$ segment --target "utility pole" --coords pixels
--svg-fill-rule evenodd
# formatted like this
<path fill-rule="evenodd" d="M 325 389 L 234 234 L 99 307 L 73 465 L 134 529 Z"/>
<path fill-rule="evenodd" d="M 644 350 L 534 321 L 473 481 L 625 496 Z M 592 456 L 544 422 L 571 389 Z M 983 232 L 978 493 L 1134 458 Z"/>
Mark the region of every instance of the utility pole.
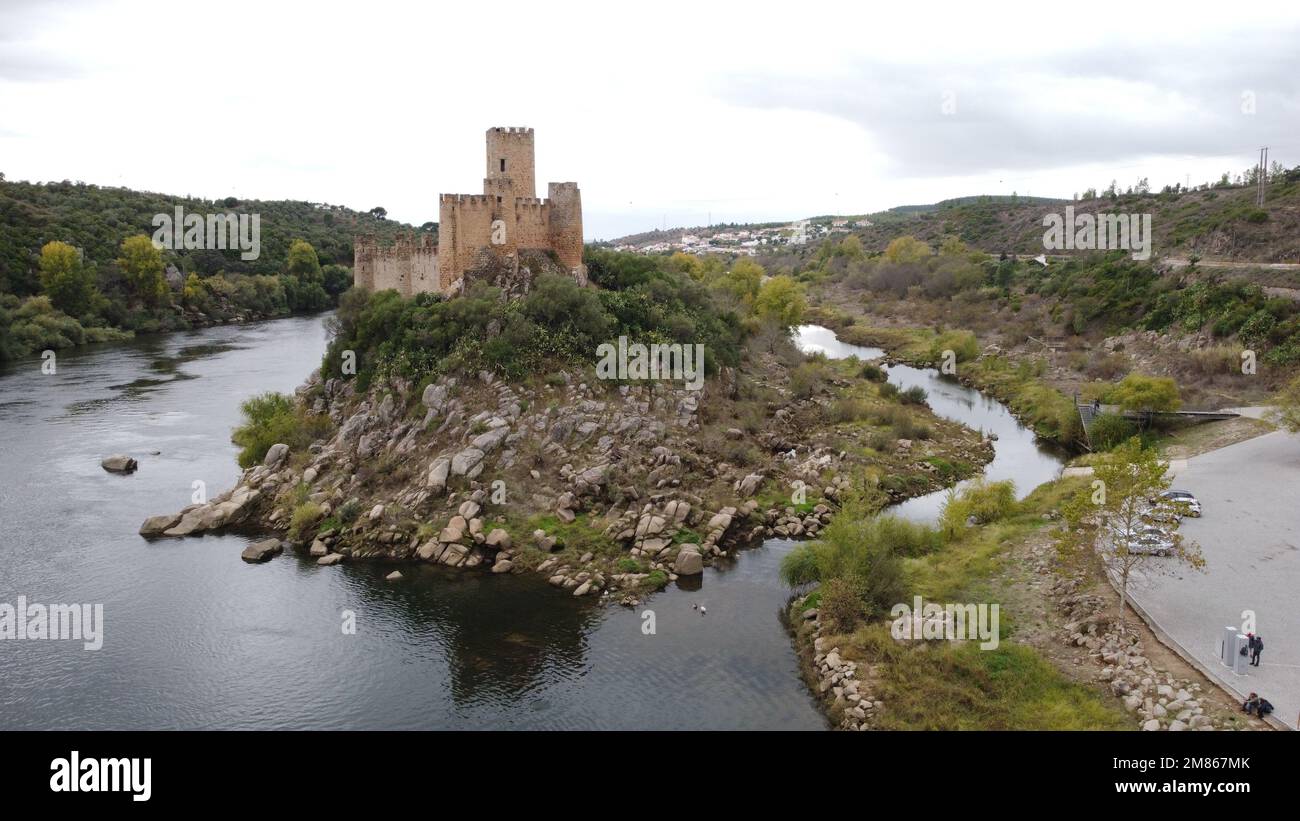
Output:
<path fill-rule="evenodd" d="M 1268 164 L 1267 166 L 1268 147 L 1261 147 L 1257 178 L 1257 206 L 1263 207 L 1265 200 Z"/>

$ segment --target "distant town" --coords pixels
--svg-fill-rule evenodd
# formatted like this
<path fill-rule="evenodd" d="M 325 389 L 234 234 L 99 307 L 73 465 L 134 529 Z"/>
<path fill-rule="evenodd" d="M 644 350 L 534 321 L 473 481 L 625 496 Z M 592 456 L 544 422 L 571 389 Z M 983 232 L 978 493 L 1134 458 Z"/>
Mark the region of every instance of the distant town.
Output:
<path fill-rule="evenodd" d="M 870 226 L 871 222 L 864 218 L 809 218 L 785 224 L 770 224 L 745 226 L 725 225 L 656 231 L 624 237 L 609 243 L 615 250 L 649 254 L 681 252 L 696 254 L 725 253 L 752 256 L 774 246 L 801 246 L 828 236 Z"/>

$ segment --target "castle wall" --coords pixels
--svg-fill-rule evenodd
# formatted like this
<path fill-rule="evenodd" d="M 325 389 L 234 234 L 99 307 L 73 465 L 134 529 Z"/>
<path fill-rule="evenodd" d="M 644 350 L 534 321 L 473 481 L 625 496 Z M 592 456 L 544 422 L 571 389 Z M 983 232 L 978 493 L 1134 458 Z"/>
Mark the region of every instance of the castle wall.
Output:
<path fill-rule="evenodd" d="M 580 192 L 575 182 L 555 183 L 548 183 L 549 204 L 549 247 L 555 251 L 560 263 L 580 277 L 580 283 L 585 284 L 585 270 L 582 265 L 583 245 L 583 236 Z"/>
<path fill-rule="evenodd" d="M 358 239 L 354 248 L 354 271 L 356 285 L 374 291 L 392 289 L 407 297 L 421 293 L 441 290 L 437 247 L 428 233 L 413 237 L 409 236 L 399 237 L 390 245 L 380 245 L 372 238 Z"/>
<path fill-rule="evenodd" d="M 475 253 L 485 247 L 491 247 L 491 226 L 496 199 L 487 195 L 457 195 L 443 194 L 440 201 L 439 254 L 442 267 L 443 289 L 449 288 L 456 279 L 473 265 Z M 444 230 L 443 225 L 449 226 L 449 231 Z"/>
<path fill-rule="evenodd" d="M 530 128 L 493 128 L 486 131 L 487 171 L 482 195 L 441 194 L 438 240 L 436 247 L 429 234 L 400 238 L 390 246 L 378 246 L 372 238 L 358 238 L 355 245 L 354 272 L 356 286 L 372 290 L 394 289 L 405 296 L 427 292 L 456 293 L 464 273 L 496 256 L 500 261 L 517 266 L 520 250 L 550 251 L 585 286 L 586 274 L 582 264 L 583 242 L 580 193 L 575 182 L 549 183 L 547 200 L 535 197 L 534 134 Z M 498 219 L 505 225 L 505 242 L 492 244 L 492 223 Z"/>
<path fill-rule="evenodd" d="M 522 249 L 550 249 L 549 231 L 550 207 L 548 201 L 534 198 L 518 198 L 514 205 L 514 233 L 516 247 Z"/>

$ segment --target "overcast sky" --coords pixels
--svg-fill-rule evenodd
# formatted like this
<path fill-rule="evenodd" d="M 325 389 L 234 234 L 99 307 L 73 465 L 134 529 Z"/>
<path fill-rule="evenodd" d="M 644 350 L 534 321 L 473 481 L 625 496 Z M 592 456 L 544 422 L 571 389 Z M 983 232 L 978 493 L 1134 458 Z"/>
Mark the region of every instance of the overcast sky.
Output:
<path fill-rule="evenodd" d="M 0 0 L 0 170 L 10 179 L 75 180 L 183 195 L 306 200 L 388 210 L 391 217 L 415 224 L 438 219 L 437 193 L 481 193 L 485 128 L 522 124 L 536 128 L 538 193 L 550 179 L 580 183 L 588 241 L 658 227 L 860 213 L 982 192 L 1061 196 L 1109 184 L 1199 182 L 1252 165 L 1262 144 L 1287 167 L 1300 164 L 1300 4 L 1294 3 L 907 3 L 648 3 L 472 2 L 459 9 L 376 0 L 302 3 L 231 0 L 220 3 L 47 2 Z"/>

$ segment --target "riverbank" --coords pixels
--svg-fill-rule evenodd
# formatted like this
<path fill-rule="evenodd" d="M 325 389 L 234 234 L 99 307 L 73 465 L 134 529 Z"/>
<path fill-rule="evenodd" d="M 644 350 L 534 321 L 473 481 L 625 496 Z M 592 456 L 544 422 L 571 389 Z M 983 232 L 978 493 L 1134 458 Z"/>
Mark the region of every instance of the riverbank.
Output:
<path fill-rule="evenodd" d="M 891 636 L 889 619 L 873 621 L 846 632 L 816 610 L 816 592 L 793 599 L 788 614 L 805 679 L 834 726 L 840 729 L 944 730 L 1267 729 L 1265 724 L 1241 715 L 1240 704 L 1163 645 L 1131 610 L 1123 633 L 1114 618 L 1118 598 L 1098 568 L 1060 569 L 1050 534 L 1057 505 L 1084 480 L 1062 479 L 1039 487 L 1002 521 L 971 528 L 928 557 L 907 563 L 909 583 L 928 602 L 997 602 L 1000 609 L 1000 642 L 995 649 L 982 649 L 977 641 L 900 641 Z"/>
<path fill-rule="evenodd" d="M 996 520 L 953 531 L 948 523 L 937 551 L 904 560 L 908 587 L 930 602 L 998 602 L 1002 615 L 1002 646 L 989 652 L 972 643 L 897 642 L 890 635 L 888 618 L 845 630 L 824 614 L 818 590 L 792 599 L 787 615 L 804 678 L 834 726 L 844 729 L 1174 728 L 1242 726 L 1230 697 L 1161 645 L 1133 613 L 1128 631 L 1119 634 L 1111 619 L 1118 602 L 1098 566 L 1066 572 L 1057 568 L 1050 536 L 1061 501 L 1085 479 L 1059 479 L 1025 468 L 1028 450 L 1017 448 L 1020 472 L 1010 471 L 1000 457 L 985 470 L 991 480 L 1019 480 L 1021 500 Z M 912 511 L 910 501 L 883 514 L 911 513 L 912 520 L 931 525 L 938 519 L 944 502 Z M 867 355 L 878 351 L 818 337 L 818 344 L 838 355 Z M 909 385 L 926 374 L 904 364 L 890 367 L 890 378 Z M 1028 431 L 1002 426 L 997 447 L 1011 446 Z M 943 407 L 972 423 L 969 399 Z M 932 395 L 942 383 L 933 369 L 928 371 Z"/>
<path fill-rule="evenodd" d="M 744 369 L 728 369 L 698 392 L 669 384 L 615 384 L 575 369 L 519 382 L 504 382 L 485 372 L 474 378 L 443 377 L 422 387 L 391 377 L 359 395 L 350 381 L 314 378 L 296 392 L 299 410 L 327 423 L 328 433 L 315 441 L 270 447 L 231 490 L 174 514 L 151 517 L 140 530 L 147 538 L 185 536 L 237 526 L 274 534 L 323 565 L 359 559 L 425 562 L 505 574 L 535 573 L 574 597 L 597 596 L 635 607 L 650 592 L 690 576 L 743 547 L 772 538 L 815 538 L 831 520 L 843 495 L 871 489 L 890 502 L 931 494 L 980 471 L 994 456 L 993 442 L 869 377 L 861 362 L 813 357 L 807 361 L 788 341 L 772 350 L 753 349 Z"/>
<path fill-rule="evenodd" d="M 944 363 L 944 350 L 952 350 L 951 375 L 960 382 L 1002 402 L 1040 437 L 1074 451 L 1083 448 L 1082 425 L 1073 399 L 1054 388 L 1042 379 L 1046 367 L 1041 360 L 1019 360 L 1005 354 L 995 346 L 980 348 L 974 335 L 959 331 L 940 334 L 926 327 L 891 327 L 863 324 L 869 317 L 822 305 L 810 310 L 810 318 L 835 329 L 846 343 L 883 347 L 894 360 L 920 367 L 938 367 Z M 953 350 L 963 344 L 969 347 L 967 351 Z"/>

